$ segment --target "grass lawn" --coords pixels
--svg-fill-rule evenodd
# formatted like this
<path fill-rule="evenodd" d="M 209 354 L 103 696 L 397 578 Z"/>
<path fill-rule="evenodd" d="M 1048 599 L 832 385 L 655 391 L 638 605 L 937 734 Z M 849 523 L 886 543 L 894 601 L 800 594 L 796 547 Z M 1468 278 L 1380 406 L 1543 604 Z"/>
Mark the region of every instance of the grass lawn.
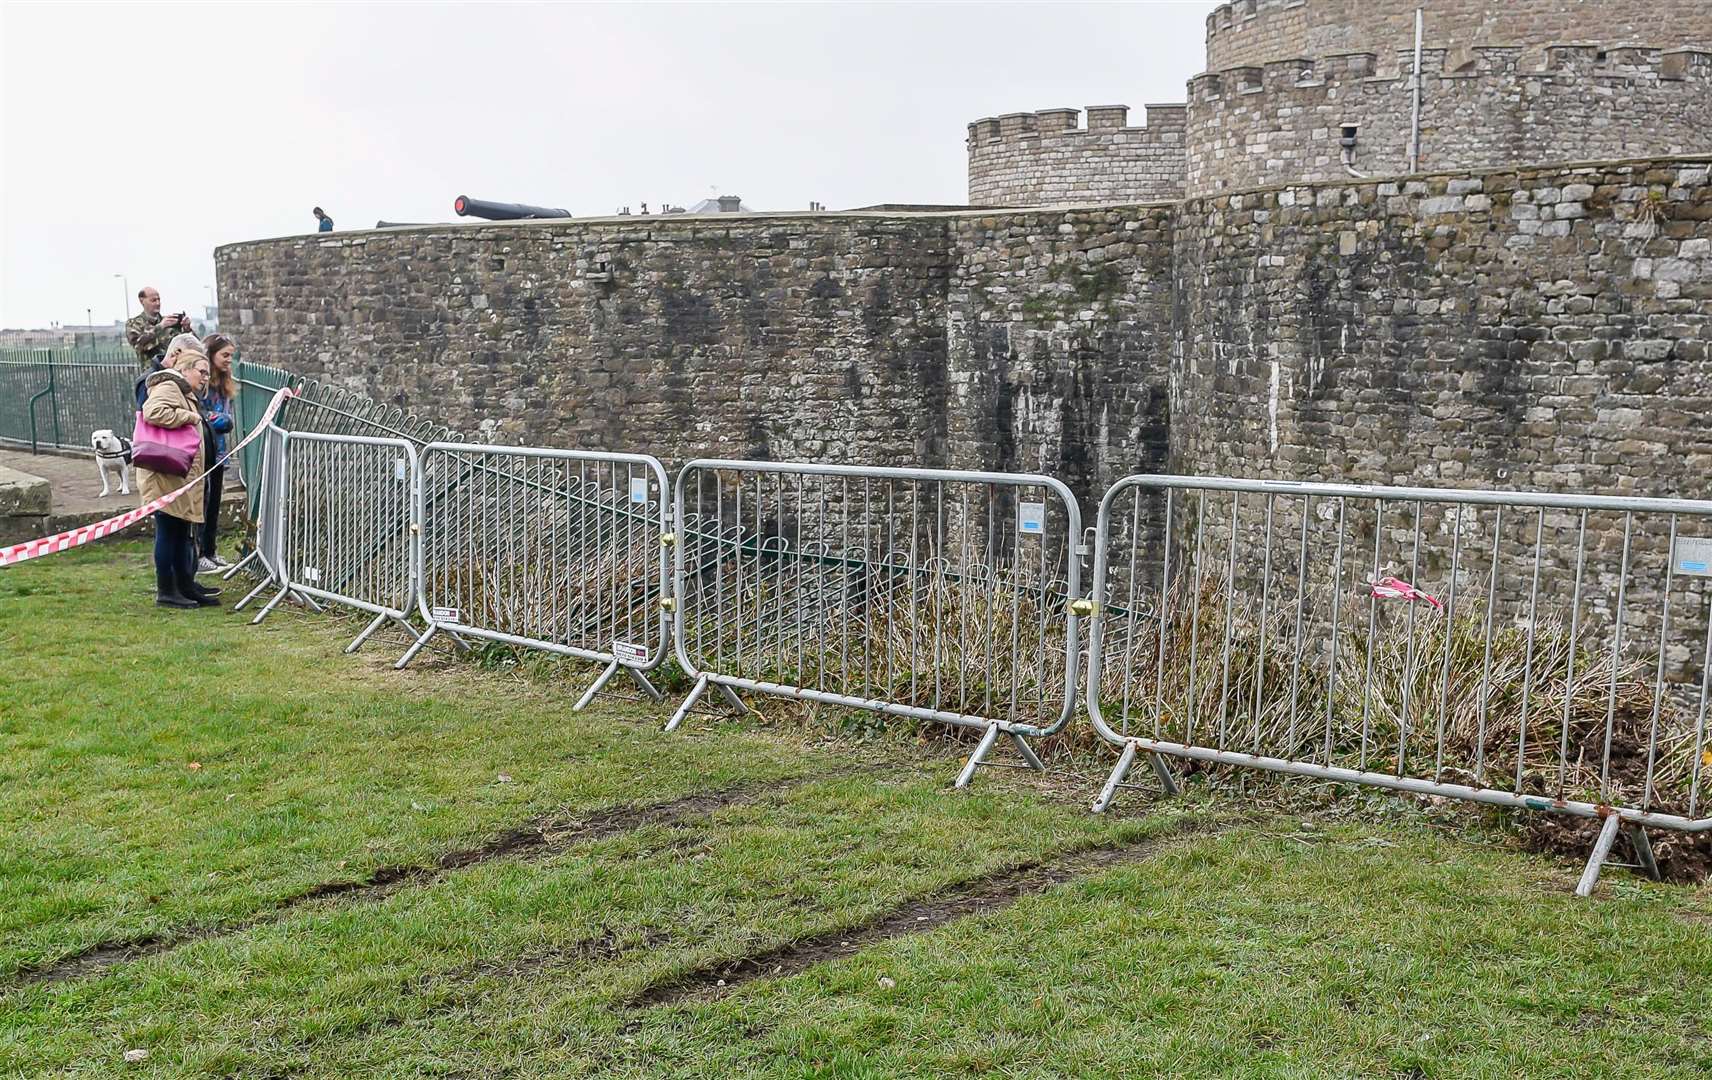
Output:
<path fill-rule="evenodd" d="M 1593 902 L 1568 895 L 1578 867 L 1513 851 L 1499 832 L 1374 795 L 1318 799 L 1289 814 L 1199 786 L 1169 803 L 1130 792 L 1107 817 L 1085 811 L 1093 789 L 992 770 L 965 793 L 949 789 L 960 758 L 942 749 L 700 719 L 673 737 L 658 733 L 670 707 L 606 700 L 573 715 L 569 687 L 451 661 L 391 672 L 387 641 L 370 657 L 338 654 L 355 623 L 282 610 L 257 629 L 225 611 L 157 611 L 144 549 L 122 544 L 57 555 L 0 574 L 0 1076 L 372 1077 L 457 1076 L 785 1077 L 1223 1075 L 1246 1076 L 1712 1076 L 1712 892 L 1608 872 Z"/>

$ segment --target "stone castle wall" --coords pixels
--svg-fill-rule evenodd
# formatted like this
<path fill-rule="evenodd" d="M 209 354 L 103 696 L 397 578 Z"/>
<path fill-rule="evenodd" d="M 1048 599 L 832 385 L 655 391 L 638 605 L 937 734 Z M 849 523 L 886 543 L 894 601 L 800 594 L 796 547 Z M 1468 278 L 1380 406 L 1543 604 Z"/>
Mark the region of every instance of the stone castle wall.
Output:
<path fill-rule="evenodd" d="M 1183 341 L 1173 370 L 1171 456 L 1175 470 L 1263 477 L 1708 497 L 1712 462 L 1712 314 L 1712 158 L 1445 174 L 1404 180 L 1299 185 L 1189 201 L 1178 216 L 1175 251 Z"/>
<path fill-rule="evenodd" d="M 1431 172 L 1533 161 L 1611 159 L 1712 149 L 1712 51 L 1551 46 L 1540 69 L 1523 67 L 1521 48 L 1477 47 L 1471 67 L 1449 73 L 1443 49 L 1423 51 L 1420 171 Z M 1199 75 L 1189 83 L 1186 185 L 1189 195 L 1289 181 L 1346 178 L 1350 167 L 1365 175 L 1408 172 L 1412 101 L 1412 51 L 1395 55 L 1389 72 L 1379 74 L 1380 58 L 1370 53 L 1323 57 L 1317 61 L 1287 60 Z M 1358 128 L 1352 164 L 1346 168 L 1339 139 L 1343 124 Z"/>
<path fill-rule="evenodd" d="M 485 441 L 651 452 L 674 466 L 696 456 L 1041 470 L 1064 478 L 1087 501 L 1111 478 L 1164 463 L 1167 443 L 1163 411 L 1170 363 L 1170 206 L 1078 213 L 760 215 L 461 225 L 336 234 L 229 245 L 216 252 L 220 293 L 246 355 L 408 407 Z"/>
<path fill-rule="evenodd" d="M 1683 45 L 1712 48 L 1712 5 L 1699 0 L 1430 0 L 1236 0 L 1218 5 L 1206 19 L 1206 69 L 1214 71 L 1288 58 L 1313 58 L 1350 52 L 1372 52 L 1385 55 L 1413 46 L 1416 7 L 1424 8 L 1423 44 L 1450 52 L 1449 71 L 1461 67 L 1478 45 L 1523 46 L 1529 51 L 1524 62 L 1538 62 L 1547 44 L 1595 42 L 1663 47 Z"/>
<path fill-rule="evenodd" d="M 1705 495 L 1712 448 L 1703 416 L 1712 414 L 1712 158 L 1284 186 L 1162 205 L 994 212 L 621 219 L 444 226 L 291 238 L 225 246 L 217 254 L 220 297 L 248 358 L 286 366 L 434 416 L 477 438 L 654 452 L 673 465 L 698 454 L 1045 471 L 1064 477 L 1086 501 L 1119 476 L 1139 470 Z"/>
<path fill-rule="evenodd" d="M 970 203 L 979 206 L 1028 206 L 1121 201 L 1173 200 L 1183 194 L 1185 108 L 1180 104 L 1147 106 L 1145 125 L 1127 126 L 1128 106 L 1089 106 L 1085 128 L 1076 109 L 1051 109 L 982 119 L 968 125 L 967 147 Z"/>
<path fill-rule="evenodd" d="M 930 216 L 744 216 L 463 224 L 341 233 L 230 245 L 216 252 L 220 295 L 245 355 L 400 404 L 487 441 L 649 452 L 676 463 L 695 455 L 943 463 L 946 379 L 945 286 L 949 271 L 945 223 Z"/>

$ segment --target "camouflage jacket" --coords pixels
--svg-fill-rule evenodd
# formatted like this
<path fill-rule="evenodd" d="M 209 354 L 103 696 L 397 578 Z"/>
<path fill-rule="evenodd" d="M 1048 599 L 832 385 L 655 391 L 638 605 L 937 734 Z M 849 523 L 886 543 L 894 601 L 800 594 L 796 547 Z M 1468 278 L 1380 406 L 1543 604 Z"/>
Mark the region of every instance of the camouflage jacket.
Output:
<path fill-rule="evenodd" d="M 161 315 L 150 316 L 145 311 L 128 320 L 126 324 L 126 340 L 135 351 L 143 368 L 150 368 L 163 357 L 176 329 L 164 327 Z"/>

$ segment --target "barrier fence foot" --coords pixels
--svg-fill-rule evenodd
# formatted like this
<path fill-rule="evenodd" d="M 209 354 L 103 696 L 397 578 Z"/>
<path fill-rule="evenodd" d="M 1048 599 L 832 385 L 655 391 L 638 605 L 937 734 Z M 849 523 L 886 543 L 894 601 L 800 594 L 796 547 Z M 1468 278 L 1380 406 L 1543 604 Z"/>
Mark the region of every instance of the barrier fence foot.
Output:
<path fill-rule="evenodd" d="M 752 711 L 730 687 L 722 683 L 715 684 L 721 695 L 730 706 L 741 716 L 747 716 Z"/>
<path fill-rule="evenodd" d="M 1574 894 L 1579 897 L 1590 897 L 1599 878 L 1602 867 L 1609 853 L 1622 822 L 1621 815 L 1612 813 L 1605 818 L 1598 838 Z"/>
<path fill-rule="evenodd" d="M 448 630 L 447 633 L 451 637 L 458 652 L 466 654 L 472 651 L 472 647 L 469 645 L 468 641 L 453 631 Z"/>
<path fill-rule="evenodd" d="M 675 730 L 683 721 L 691 709 L 705 693 L 708 685 L 708 678 L 705 674 L 698 677 L 689 694 L 681 704 L 666 725 L 664 731 L 669 733 Z"/>
<path fill-rule="evenodd" d="M 1628 830 L 1639 868 L 1653 881 L 1661 881 L 1662 877 L 1649 839 L 1643 826 L 1634 823 Z"/>
<path fill-rule="evenodd" d="M 623 668 L 650 698 L 657 702 L 663 700 L 664 695 L 652 684 L 641 670 L 630 667 Z"/>
<path fill-rule="evenodd" d="M 356 638 L 351 641 L 344 650 L 344 654 L 353 654 L 370 638 L 389 617 L 386 613 L 376 615 L 373 619 Z"/>
<path fill-rule="evenodd" d="M 265 576 L 246 596 L 233 606 L 233 612 L 240 611 L 266 589 L 273 582 L 271 578 Z"/>
<path fill-rule="evenodd" d="M 1137 744 L 1130 742 L 1125 744 L 1118 760 L 1104 787 L 1092 806 L 1092 811 L 1096 813 L 1104 812 L 1114 799 L 1120 786 L 1133 764 L 1137 753 Z"/>
<path fill-rule="evenodd" d="M 1156 753 L 1150 753 L 1150 760 L 1151 765 L 1166 795 L 1174 797 L 1180 794 L 1180 790 L 1173 774 L 1163 755 Z"/>
<path fill-rule="evenodd" d="M 219 575 L 223 580 L 230 580 L 252 562 L 259 558 L 259 552 L 253 549 L 237 563 L 229 567 Z"/>
<path fill-rule="evenodd" d="M 252 621 L 250 625 L 258 625 L 291 591 L 288 585 L 280 589 L 258 613 Z"/>
<path fill-rule="evenodd" d="M 1014 732 L 1009 732 L 1011 738 L 1022 756 L 1030 768 L 1042 772 L 1046 771 L 1043 762 L 1022 736 Z"/>
<path fill-rule="evenodd" d="M 605 668 L 572 707 L 573 712 L 581 712 L 607 684 L 619 669 L 620 665 L 615 659 Z"/>
<path fill-rule="evenodd" d="M 965 764 L 954 784 L 959 789 L 967 787 L 972 781 L 976 771 L 997 740 L 1000 730 L 998 724 L 990 724 L 987 728 L 976 748 Z"/>
<path fill-rule="evenodd" d="M 429 642 L 435 635 L 439 629 L 436 625 L 430 624 L 425 633 L 420 636 L 394 664 L 395 669 L 402 670 Z"/>

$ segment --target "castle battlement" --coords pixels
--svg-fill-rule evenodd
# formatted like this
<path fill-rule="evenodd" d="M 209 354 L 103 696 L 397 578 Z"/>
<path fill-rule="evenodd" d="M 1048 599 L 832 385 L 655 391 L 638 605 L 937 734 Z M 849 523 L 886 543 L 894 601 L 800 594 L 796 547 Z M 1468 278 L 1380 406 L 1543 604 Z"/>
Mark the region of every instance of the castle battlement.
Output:
<path fill-rule="evenodd" d="M 1165 142 L 1180 142 L 1187 120 L 1184 104 L 1150 104 L 1145 107 L 1145 122 L 1131 127 L 1127 121 L 1130 107 L 1126 105 L 1087 106 L 1085 110 L 1086 124 L 1082 123 L 1085 111 L 1072 108 L 1059 108 L 1013 113 L 980 119 L 967 125 L 970 143 L 1028 139 L 1048 139 L 1079 136 L 1101 136 L 1120 132 L 1140 139 L 1154 139 Z"/>
<path fill-rule="evenodd" d="M 1620 159 L 1655 152 L 1686 153 L 1705 149 L 1712 140 L 1712 49 L 1576 43 L 1545 45 L 1535 67 L 1521 48 L 1482 46 L 1454 70 L 1449 48 L 1423 49 L 1421 56 L 1420 170 L 1503 165 L 1522 146 L 1537 160 Z M 1204 73 L 1189 80 L 1186 192 L 1191 195 L 1279 182 L 1407 172 L 1413 108 L 1414 50 L 1399 50 L 1384 58 L 1369 52 L 1330 55 L 1317 60 L 1292 58 Z M 1342 145 L 1345 127 L 1355 128 L 1355 147 Z"/>
<path fill-rule="evenodd" d="M 1712 48 L 1712 6 L 1701 0 L 1509 0 L 1497 5 L 1489 0 L 1229 0 L 1210 11 L 1205 21 L 1208 70 L 1220 71 L 1295 55 L 1317 58 L 1331 53 L 1372 52 L 1382 56 L 1413 45 L 1416 7 L 1424 8 L 1423 30 L 1425 47 L 1447 50 L 1453 69 L 1462 67 L 1476 49 L 1487 46 L 1519 46 L 1536 67 L 1542 46 L 1555 42 L 1581 43 L 1590 41 L 1669 42 Z"/>
<path fill-rule="evenodd" d="M 1207 70 L 1188 80 L 1185 105 L 1148 105 L 1144 124 L 1131 126 L 1124 106 L 1049 109 L 984 118 L 967 126 L 971 202 L 1009 206 L 1033 202 L 1142 201 L 1284 182 L 1567 160 L 1616 159 L 1712 151 L 1712 0 L 1334 0 L 1228 0 L 1207 14 Z M 1417 4 L 1424 9 L 1419 59 L 1414 48 Z M 1416 81 L 1421 91 L 1418 132 L 1414 111 Z M 1181 162 L 1181 176 L 1168 175 L 1173 162 Z"/>
<path fill-rule="evenodd" d="M 1106 201 L 1116 198 L 1145 200 L 1175 198 L 1181 194 L 1184 171 L 1184 133 L 1188 123 L 1185 104 L 1147 104 L 1144 124 L 1130 126 L 1128 105 L 1088 106 L 1085 110 L 1055 108 L 983 118 L 968 125 L 967 143 L 971 202 L 984 205 L 1020 205 Z"/>

